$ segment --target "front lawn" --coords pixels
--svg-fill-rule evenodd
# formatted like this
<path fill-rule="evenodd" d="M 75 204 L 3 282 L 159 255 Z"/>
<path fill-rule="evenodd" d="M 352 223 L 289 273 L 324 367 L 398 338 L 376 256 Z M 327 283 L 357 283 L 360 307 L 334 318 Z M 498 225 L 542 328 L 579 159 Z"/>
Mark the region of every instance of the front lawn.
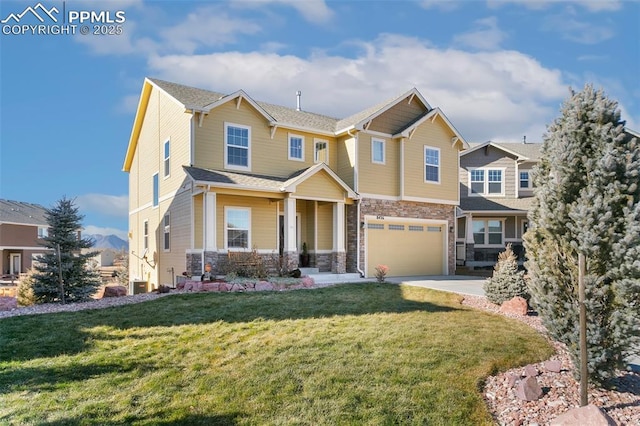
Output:
<path fill-rule="evenodd" d="M 174 295 L 150 302 L 107 309 L 9 318 L 0 320 L 0 424 L 201 425 L 294 424 L 298 425 L 371 424 L 492 424 L 492 420 L 485 407 L 479 390 L 483 378 L 499 370 L 547 359 L 553 350 L 539 334 L 521 323 L 463 307 L 457 295 L 413 287 L 384 284 L 350 284 L 321 289 L 280 292 L 240 293 L 209 293 Z"/>

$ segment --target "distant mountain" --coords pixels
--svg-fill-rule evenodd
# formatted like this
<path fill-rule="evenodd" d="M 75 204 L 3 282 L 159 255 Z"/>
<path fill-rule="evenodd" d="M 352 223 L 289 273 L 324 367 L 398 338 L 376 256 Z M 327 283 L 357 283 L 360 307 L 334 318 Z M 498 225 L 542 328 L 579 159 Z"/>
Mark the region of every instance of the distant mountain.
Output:
<path fill-rule="evenodd" d="M 104 249 L 123 250 L 128 251 L 128 242 L 120 238 L 115 235 L 109 235 L 93 234 L 91 235 L 87 235 L 84 237 L 93 239 L 95 242 L 92 248 L 97 249 Z"/>

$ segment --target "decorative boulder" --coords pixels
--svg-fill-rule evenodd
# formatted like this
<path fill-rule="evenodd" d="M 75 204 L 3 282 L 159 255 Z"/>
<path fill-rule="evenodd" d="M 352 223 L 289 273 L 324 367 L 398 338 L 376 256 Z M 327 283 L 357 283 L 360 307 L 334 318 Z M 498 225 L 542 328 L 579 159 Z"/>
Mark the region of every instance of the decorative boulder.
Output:
<path fill-rule="evenodd" d="M 515 394 L 519 399 L 527 401 L 533 401 L 537 400 L 541 397 L 543 393 L 535 377 L 525 377 L 518 385 L 515 391 Z"/>
<path fill-rule="evenodd" d="M 103 297 L 122 297 L 127 295 L 127 289 L 125 286 L 121 286 L 117 285 L 119 286 L 107 286 L 104 288 L 104 292 Z"/>
<path fill-rule="evenodd" d="M 562 365 L 560 361 L 556 360 L 551 360 L 545 362 L 544 366 L 547 371 L 557 373 L 561 371 L 561 369 Z"/>
<path fill-rule="evenodd" d="M 504 302 L 500 307 L 500 313 L 513 314 L 523 316 L 527 316 L 528 307 L 526 299 L 519 296 L 517 296 L 509 300 Z"/>
<path fill-rule="evenodd" d="M 157 290 L 158 293 L 169 293 L 171 289 L 168 285 L 159 285 L 158 289 Z"/>
<path fill-rule="evenodd" d="M 11 297 L 2 296 L 1 298 L 0 296 L 0 311 L 7 311 L 12 310 L 17 308 L 17 298 Z"/>
<path fill-rule="evenodd" d="M 596 406 L 591 404 L 585 406 L 573 409 L 566 412 L 550 422 L 550 426 L 581 426 L 585 425 L 594 426 L 615 426 L 616 424 L 614 420 Z"/>
<path fill-rule="evenodd" d="M 202 290 L 205 291 L 211 292 L 215 292 L 219 291 L 219 283 L 217 282 L 204 282 L 202 285 Z"/>
<path fill-rule="evenodd" d="M 268 282 L 262 281 L 257 283 L 256 282 L 255 289 L 257 291 L 267 291 L 274 290 L 274 286 L 270 283 Z"/>
<path fill-rule="evenodd" d="M 534 365 L 530 364 L 524 368 L 524 376 L 531 377 L 536 377 L 538 374 L 539 373 L 537 369 Z"/>

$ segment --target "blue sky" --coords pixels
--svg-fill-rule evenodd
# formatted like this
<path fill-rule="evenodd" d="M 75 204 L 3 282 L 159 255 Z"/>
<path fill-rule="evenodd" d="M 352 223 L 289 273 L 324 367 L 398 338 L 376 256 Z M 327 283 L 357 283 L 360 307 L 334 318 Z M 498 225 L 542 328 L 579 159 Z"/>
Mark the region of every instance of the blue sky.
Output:
<path fill-rule="evenodd" d="M 555 118 L 570 86 L 577 89 L 590 82 L 618 101 L 628 127 L 640 131 L 640 2 L 616 1 L 491 0 L 487 1 L 349 1 L 239 0 L 210 2 L 125 0 L 119 1 L 80 0 L 42 1 L 43 8 L 50 11 L 55 7 L 59 17 L 73 11 L 106 12 L 113 21 L 118 10 L 124 12 L 120 35 L 81 35 L 78 22 L 75 35 L 11 34 L 15 20 L 8 19 L 0 38 L 0 197 L 51 206 L 63 196 L 74 198 L 84 217 L 86 233 L 116 234 L 125 239 L 128 228 L 127 174 L 121 171 L 137 103 L 145 75 L 227 93 L 242 89 L 255 99 L 295 107 L 295 91 L 302 90 L 302 109 L 342 118 L 416 86 L 432 106 L 439 106 L 468 141 L 521 141 L 525 134 L 530 142 L 541 140 L 547 124 Z M 0 21 L 21 13 L 30 6 L 35 8 L 39 1 L 1 1 Z M 23 15 L 19 24 L 40 24 L 32 14 Z"/>

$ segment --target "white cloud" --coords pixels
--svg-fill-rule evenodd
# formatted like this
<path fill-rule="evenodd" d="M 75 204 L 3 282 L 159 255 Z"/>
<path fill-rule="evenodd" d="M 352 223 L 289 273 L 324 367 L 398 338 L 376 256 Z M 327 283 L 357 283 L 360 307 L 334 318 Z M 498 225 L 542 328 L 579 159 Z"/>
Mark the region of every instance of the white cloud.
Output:
<path fill-rule="evenodd" d="M 115 228 L 109 227 L 103 227 L 91 225 L 84 226 L 82 231 L 83 235 L 93 235 L 97 234 L 104 235 L 115 235 L 120 238 L 127 242 L 128 238 L 128 234 L 127 231 Z"/>
<path fill-rule="evenodd" d="M 241 0 L 236 0 L 232 3 L 237 7 L 247 8 L 260 7 L 275 3 L 287 5 L 296 9 L 307 21 L 318 24 L 328 22 L 333 16 L 333 11 L 329 8 L 324 0 L 255 0 L 251 1 Z"/>
<path fill-rule="evenodd" d="M 506 33 L 498 28 L 497 18 L 494 16 L 474 21 L 474 29 L 465 33 L 456 35 L 453 40 L 456 45 L 468 46 L 480 50 L 495 50 L 499 48 L 502 42 L 506 39 L 507 35 Z"/>
<path fill-rule="evenodd" d="M 557 15 L 552 15 L 546 18 L 543 29 L 560 33 L 564 39 L 578 43 L 591 45 L 596 44 L 614 37 L 613 25 L 609 23 L 600 21 L 598 24 L 579 20 L 565 13 Z"/>
<path fill-rule="evenodd" d="M 131 94 L 133 95 L 128 95 L 121 99 L 120 103 L 115 110 L 120 113 L 127 114 L 132 114 L 136 112 L 140 97 L 140 94 Z"/>
<path fill-rule="evenodd" d="M 459 8 L 460 5 L 459 2 L 451 0 L 423 0 L 419 3 L 421 7 L 428 10 L 431 9 L 438 9 L 444 12 L 450 12 Z"/>
<path fill-rule="evenodd" d="M 76 199 L 76 204 L 82 215 L 84 211 L 100 213 L 102 215 L 128 218 L 128 195 L 123 195 L 119 196 L 111 195 L 90 193 L 78 196 Z"/>
<path fill-rule="evenodd" d="M 373 41 L 358 43 L 353 58 L 316 53 L 307 58 L 259 52 L 225 52 L 202 55 L 183 55 L 153 56 L 148 63 L 154 75 L 168 80 L 229 93 L 242 88 L 256 99 L 287 106 L 295 107 L 295 90 L 302 90 L 302 109 L 338 117 L 344 117 L 405 91 L 415 85 L 433 106 L 440 106 L 465 137 L 471 140 L 503 139 L 521 140 L 523 134 L 527 134 L 529 140 L 539 140 L 545 127 L 556 112 L 561 99 L 567 95 L 566 84 L 560 71 L 546 68 L 530 56 L 514 51 L 504 51 L 471 53 L 455 49 L 439 50 L 423 40 L 398 35 L 386 34 Z"/>

